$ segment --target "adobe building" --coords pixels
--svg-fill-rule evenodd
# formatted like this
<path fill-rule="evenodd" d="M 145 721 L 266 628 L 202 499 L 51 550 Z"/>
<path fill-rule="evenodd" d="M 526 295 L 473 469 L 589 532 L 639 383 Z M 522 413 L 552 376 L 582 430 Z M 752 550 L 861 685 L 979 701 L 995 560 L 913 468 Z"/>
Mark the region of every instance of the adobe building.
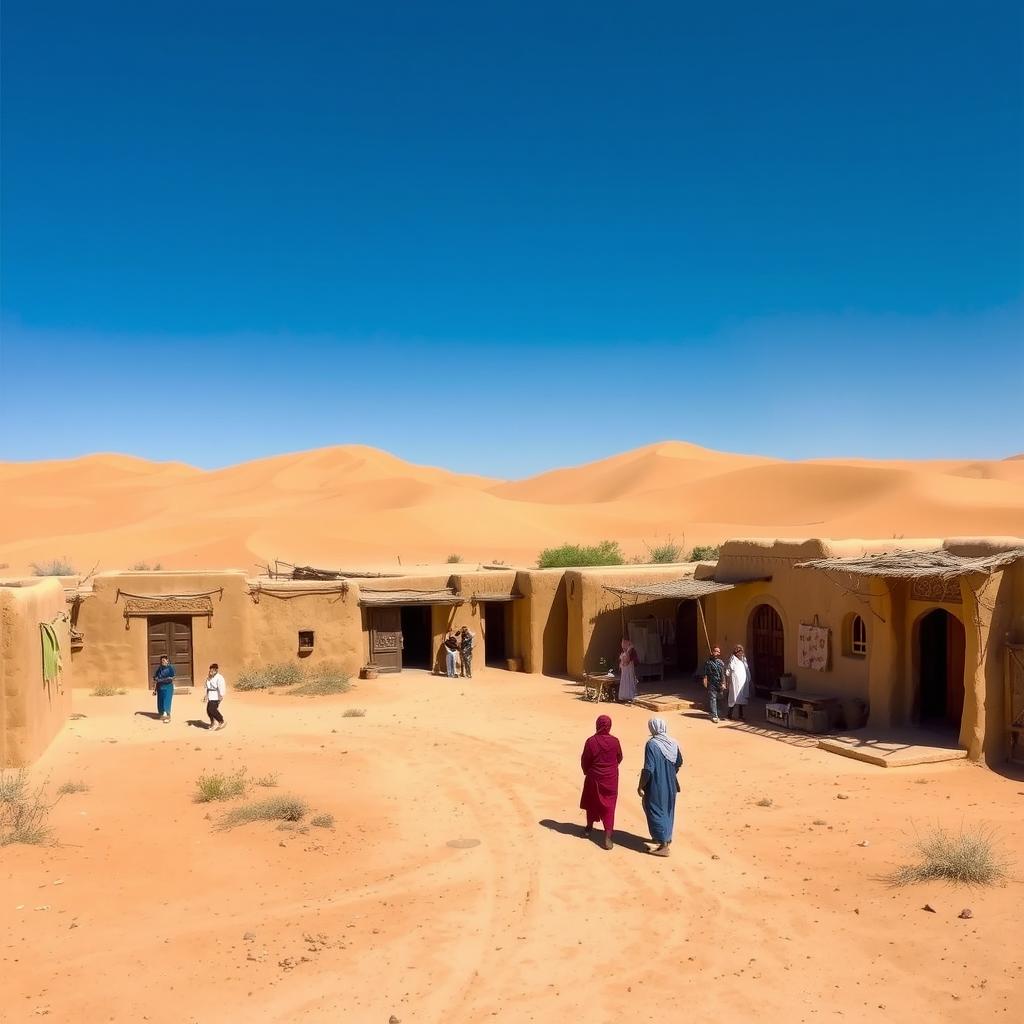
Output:
<path fill-rule="evenodd" d="M 941 541 L 728 541 L 714 563 L 539 570 L 492 566 L 422 566 L 396 571 L 329 571 L 287 566 L 257 577 L 238 570 L 198 572 L 106 572 L 85 581 L 46 579 L 0 583 L 3 764 L 28 763 L 40 754 L 69 713 L 72 671 L 75 687 L 147 687 L 162 654 L 172 659 L 182 689 L 204 679 L 207 665 L 216 660 L 231 678 L 262 665 L 290 662 L 313 666 L 330 662 L 353 676 L 367 665 L 382 673 L 435 668 L 445 632 L 466 625 L 475 633 L 475 666 L 574 678 L 616 667 L 621 638 L 628 635 L 641 653 L 640 680 L 688 688 L 713 643 L 728 653 L 737 642 L 745 645 L 758 694 L 769 697 L 782 683 L 862 707 L 869 731 L 922 726 L 945 728 L 973 760 L 1001 761 L 1024 730 L 1024 540 L 990 538 Z M 65 666 L 59 679 L 43 686 L 39 644 L 40 624 L 56 621 Z"/>

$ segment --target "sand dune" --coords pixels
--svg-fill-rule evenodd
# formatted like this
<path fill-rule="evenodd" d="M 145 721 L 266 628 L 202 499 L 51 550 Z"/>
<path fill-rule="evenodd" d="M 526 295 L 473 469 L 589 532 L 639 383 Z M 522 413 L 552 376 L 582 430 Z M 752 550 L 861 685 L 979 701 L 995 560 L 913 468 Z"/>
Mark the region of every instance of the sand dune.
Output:
<path fill-rule="evenodd" d="M 436 561 L 456 552 L 469 561 L 498 559 L 531 564 L 541 548 L 566 541 L 620 540 L 627 554 L 643 556 L 647 545 L 671 537 L 690 546 L 742 535 L 769 537 L 1018 534 L 1024 531 L 1024 458 L 996 460 L 879 461 L 845 458 L 799 462 L 718 452 L 674 440 L 518 481 L 503 481 L 408 463 L 385 452 L 362 446 L 337 447 L 270 457 L 215 471 L 109 453 L 64 461 L 0 464 L 0 561 L 9 573 L 27 571 L 31 563 L 66 555 L 78 569 L 160 563 L 166 568 L 252 567 L 273 557 L 324 564 Z"/>

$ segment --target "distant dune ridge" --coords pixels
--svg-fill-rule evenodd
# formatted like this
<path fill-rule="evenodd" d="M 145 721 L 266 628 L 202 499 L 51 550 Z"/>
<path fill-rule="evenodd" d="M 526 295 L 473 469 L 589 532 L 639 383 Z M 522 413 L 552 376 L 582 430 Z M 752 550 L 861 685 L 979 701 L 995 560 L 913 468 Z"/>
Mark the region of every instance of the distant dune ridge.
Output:
<path fill-rule="evenodd" d="M 720 452 L 670 440 L 576 467 L 558 469 L 518 481 L 503 481 L 411 464 L 380 450 L 361 446 L 341 446 L 266 458 L 215 471 L 121 455 L 99 454 L 71 460 L 0 464 L 0 561 L 7 575 L 28 571 L 30 563 L 65 556 L 80 570 L 160 563 L 164 568 L 246 567 L 275 558 L 333 566 L 438 561 L 455 552 L 468 562 L 498 560 L 531 565 L 542 548 L 568 541 L 618 540 L 628 555 L 644 555 L 647 547 L 670 538 L 689 547 L 735 537 L 1020 535 L 1024 530 L 1024 454 L 1000 460 L 886 461 L 835 459 L 798 462 Z"/>

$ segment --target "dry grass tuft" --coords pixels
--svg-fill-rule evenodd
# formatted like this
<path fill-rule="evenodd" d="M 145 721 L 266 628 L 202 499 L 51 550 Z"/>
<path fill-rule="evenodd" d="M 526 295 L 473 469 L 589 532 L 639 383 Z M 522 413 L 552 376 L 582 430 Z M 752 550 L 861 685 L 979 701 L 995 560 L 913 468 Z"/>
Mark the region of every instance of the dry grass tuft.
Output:
<path fill-rule="evenodd" d="M 194 802 L 201 803 L 234 799 L 245 795 L 248 787 L 248 783 L 244 767 L 233 773 L 211 772 L 205 772 L 198 777 L 196 784 L 196 791 L 193 797 Z"/>
<path fill-rule="evenodd" d="M 342 717 L 346 718 L 365 717 L 366 715 L 366 709 L 360 708 L 350 708 L 345 710 Z"/>
<path fill-rule="evenodd" d="M 351 687 L 350 677 L 346 673 L 336 666 L 330 663 L 324 663 L 310 670 L 303 682 L 289 690 L 290 694 L 305 696 L 325 696 L 346 693 Z"/>
<path fill-rule="evenodd" d="M 314 816 L 311 820 L 310 824 L 317 827 L 324 828 L 333 828 L 335 824 L 335 819 L 333 815 L 325 813 Z"/>
<path fill-rule="evenodd" d="M 290 663 L 281 663 L 261 667 L 240 674 L 235 683 L 235 689 L 242 691 L 267 690 L 273 688 L 290 686 L 301 682 L 303 678 L 303 673 L 300 666 Z"/>
<path fill-rule="evenodd" d="M 51 831 L 47 823 L 49 813 L 53 805 L 44 801 L 44 785 L 31 789 L 28 773 L 24 768 L 16 771 L 0 771 L 0 847 L 13 844 L 42 845 L 51 837 Z"/>
<path fill-rule="evenodd" d="M 767 808 L 773 806 L 773 801 L 771 798 L 763 797 L 757 801 L 757 806 Z"/>
<path fill-rule="evenodd" d="M 279 782 L 279 775 L 276 773 L 268 773 L 258 777 L 254 777 L 251 781 L 253 785 L 264 788 L 273 788 L 277 786 Z"/>
<path fill-rule="evenodd" d="M 275 821 L 296 822 L 302 820 L 308 812 L 308 804 L 300 798 L 292 796 L 275 796 L 255 803 L 236 808 L 226 814 L 217 825 L 219 829 L 228 829 L 256 821 Z"/>
<path fill-rule="evenodd" d="M 892 884 L 899 886 L 935 880 L 944 880 L 958 884 L 981 886 L 993 885 L 1005 879 L 1008 872 L 1008 862 L 998 850 L 994 833 L 990 830 L 961 831 L 955 835 L 940 826 L 936 826 L 924 836 L 918 836 L 912 846 L 918 857 L 917 863 L 905 865 L 893 872 L 889 879 Z"/>
<path fill-rule="evenodd" d="M 90 786 L 83 782 L 75 782 L 69 781 L 62 784 L 57 791 L 59 795 L 68 795 L 87 792 L 90 792 Z"/>
<path fill-rule="evenodd" d="M 102 685 L 95 688 L 91 693 L 92 696 L 99 697 L 111 697 L 117 695 L 126 695 L 128 691 L 123 688 L 117 688 L 112 686 Z"/>

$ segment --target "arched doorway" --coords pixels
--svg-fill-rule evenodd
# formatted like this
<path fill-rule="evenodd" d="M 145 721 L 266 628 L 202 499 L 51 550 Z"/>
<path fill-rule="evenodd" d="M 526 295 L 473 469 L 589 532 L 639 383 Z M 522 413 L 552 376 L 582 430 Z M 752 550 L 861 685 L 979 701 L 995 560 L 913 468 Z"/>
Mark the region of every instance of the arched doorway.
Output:
<path fill-rule="evenodd" d="M 957 618 L 943 609 L 935 609 L 922 617 L 918 625 L 918 662 L 919 670 L 920 718 L 923 723 L 952 725 L 960 728 L 964 702 L 965 635 L 963 626 Z"/>
<path fill-rule="evenodd" d="M 678 670 L 684 673 L 689 673 L 697 669 L 699 656 L 698 647 L 698 610 L 696 600 L 685 600 L 680 603 L 677 610 L 675 627 L 676 637 L 676 661 Z"/>
<path fill-rule="evenodd" d="M 782 621 L 777 611 L 771 605 L 761 604 L 754 609 L 750 618 L 750 658 L 754 684 L 757 691 L 766 694 L 778 688 L 779 678 L 785 672 L 784 661 L 784 631 Z"/>

